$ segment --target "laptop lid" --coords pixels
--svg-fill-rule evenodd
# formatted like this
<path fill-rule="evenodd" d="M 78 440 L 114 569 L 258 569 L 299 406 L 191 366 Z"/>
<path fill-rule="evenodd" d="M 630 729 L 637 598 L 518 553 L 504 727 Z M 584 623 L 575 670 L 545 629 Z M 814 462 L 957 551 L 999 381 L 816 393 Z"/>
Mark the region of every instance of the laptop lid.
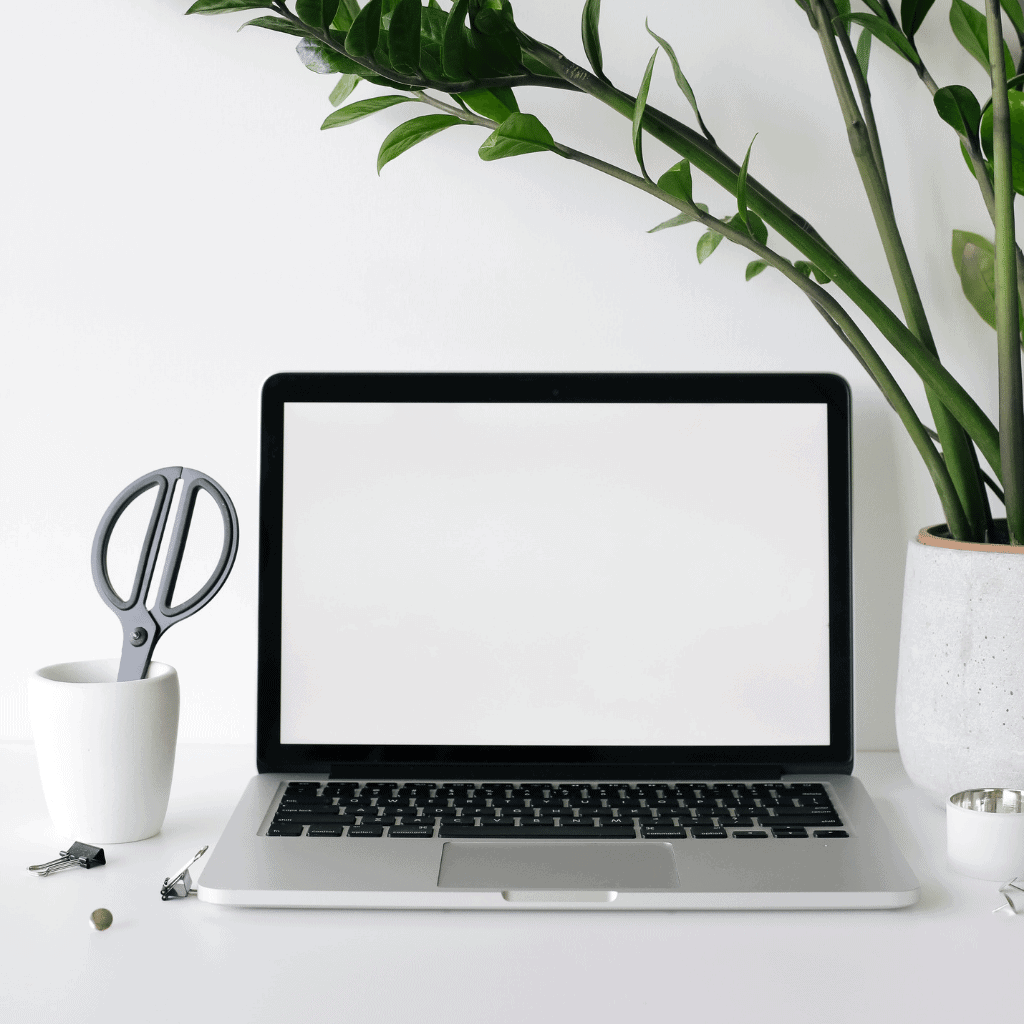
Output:
<path fill-rule="evenodd" d="M 853 759 L 849 389 L 842 377 L 826 374 L 555 374 L 279 374 L 265 382 L 262 398 L 257 759 L 260 772 L 325 772 L 348 777 L 542 778 L 771 777 L 793 772 L 850 773 Z"/>

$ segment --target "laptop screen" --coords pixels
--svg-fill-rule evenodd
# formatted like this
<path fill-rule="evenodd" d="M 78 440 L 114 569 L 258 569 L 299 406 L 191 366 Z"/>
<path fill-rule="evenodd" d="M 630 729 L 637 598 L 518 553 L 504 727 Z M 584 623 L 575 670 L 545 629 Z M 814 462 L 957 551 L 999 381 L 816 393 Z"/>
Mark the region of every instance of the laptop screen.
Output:
<path fill-rule="evenodd" d="M 822 747 L 830 743 L 829 418 L 825 401 L 721 401 L 709 401 L 284 401 L 280 518 L 280 741 L 282 745 L 672 747 Z"/>

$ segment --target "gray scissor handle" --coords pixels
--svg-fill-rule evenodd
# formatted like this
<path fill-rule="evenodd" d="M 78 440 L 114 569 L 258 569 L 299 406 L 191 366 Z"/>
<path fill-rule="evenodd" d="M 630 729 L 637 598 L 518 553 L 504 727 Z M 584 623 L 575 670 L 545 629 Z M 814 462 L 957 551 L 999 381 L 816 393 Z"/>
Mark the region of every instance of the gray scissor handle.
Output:
<path fill-rule="evenodd" d="M 143 679 L 148 668 L 156 642 L 170 626 L 200 610 L 217 594 L 230 574 L 237 553 L 239 533 L 237 515 L 229 496 L 212 478 L 196 470 L 180 467 L 167 467 L 140 477 L 120 493 L 101 518 L 92 546 L 92 574 L 100 596 L 121 620 L 124 636 L 118 680 Z M 171 605 L 199 490 L 204 490 L 213 498 L 221 513 L 224 531 L 221 553 L 213 573 L 194 595 L 176 605 Z M 116 523 L 132 502 L 154 486 L 159 489 L 143 544 L 131 591 L 127 599 L 120 598 L 110 582 L 107 564 L 108 547 Z M 174 492 L 174 485 L 179 478 L 183 483 L 165 564 L 152 609 L 145 607 Z"/>

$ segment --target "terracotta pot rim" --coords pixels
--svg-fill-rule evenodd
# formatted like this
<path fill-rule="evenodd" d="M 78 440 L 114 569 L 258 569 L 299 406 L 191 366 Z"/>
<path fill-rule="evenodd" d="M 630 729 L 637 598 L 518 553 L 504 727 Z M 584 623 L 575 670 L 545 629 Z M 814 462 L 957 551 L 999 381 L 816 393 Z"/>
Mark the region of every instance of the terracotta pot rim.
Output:
<path fill-rule="evenodd" d="M 1006 554 L 1019 554 L 1024 555 L 1024 545 L 1015 545 L 959 541 L 941 534 L 948 534 L 948 527 L 945 523 L 923 528 L 917 534 L 917 541 L 923 545 L 964 551 L 987 552 Z"/>

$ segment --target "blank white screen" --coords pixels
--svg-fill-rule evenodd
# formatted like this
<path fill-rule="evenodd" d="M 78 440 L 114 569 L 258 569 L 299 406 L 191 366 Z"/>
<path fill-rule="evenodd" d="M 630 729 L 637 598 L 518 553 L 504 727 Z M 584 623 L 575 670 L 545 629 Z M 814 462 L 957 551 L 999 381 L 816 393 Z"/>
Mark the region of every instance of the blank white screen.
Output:
<path fill-rule="evenodd" d="M 827 463 L 826 406 L 810 404 L 409 404 L 287 403 L 284 424 L 281 742 L 318 744 L 820 745 L 829 742 Z"/>

